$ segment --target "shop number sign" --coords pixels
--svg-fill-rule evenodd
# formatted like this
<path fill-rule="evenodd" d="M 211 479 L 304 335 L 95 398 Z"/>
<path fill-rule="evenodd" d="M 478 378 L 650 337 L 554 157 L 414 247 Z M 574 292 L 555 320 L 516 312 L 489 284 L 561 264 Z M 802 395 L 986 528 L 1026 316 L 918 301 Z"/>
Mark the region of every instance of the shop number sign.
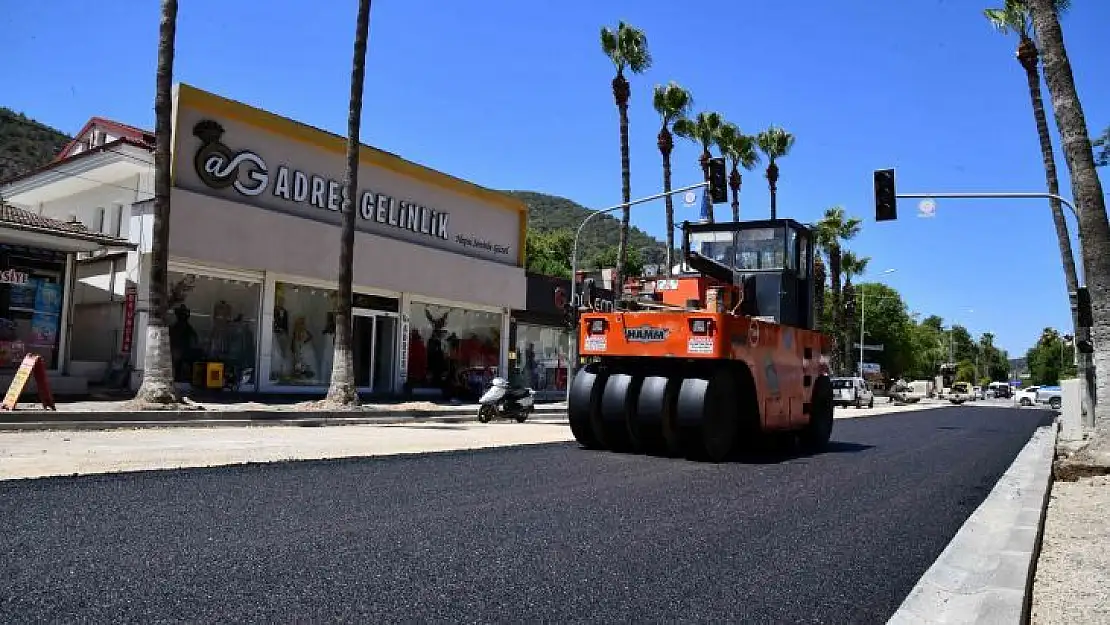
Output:
<path fill-rule="evenodd" d="M 124 354 L 130 354 L 133 342 L 134 324 L 134 320 L 137 294 L 134 286 L 129 286 L 125 296 L 124 322 L 121 345 L 121 352 Z"/>
<path fill-rule="evenodd" d="M 35 379 L 39 398 L 44 408 L 52 410 L 56 409 L 46 372 L 46 368 L 40 356 L 34 353 L 30 353 L 25 356 L 13 379 L 0 407 L 0 409 L 8 411 L 14 410 L 29 378 L 33 375 Z"/>

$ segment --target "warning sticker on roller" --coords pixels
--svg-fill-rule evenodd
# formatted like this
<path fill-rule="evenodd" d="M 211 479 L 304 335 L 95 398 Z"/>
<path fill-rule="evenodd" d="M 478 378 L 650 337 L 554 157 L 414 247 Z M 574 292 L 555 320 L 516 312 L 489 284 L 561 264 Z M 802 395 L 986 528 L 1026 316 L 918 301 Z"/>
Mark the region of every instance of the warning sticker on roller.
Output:
<path fill-rule="evenodd" d="M 714 345 L 713 339 L 710 337 L 691 337 L 688 339 L 687 350 L 689 353 L 702 354 L 706 354 L 713 353 Z"/>
<path fill-rule="evenodd" d="M 605 351 L 607 347 L 606 336 L 589 336 L 585 338 L 584 351 Z"/>

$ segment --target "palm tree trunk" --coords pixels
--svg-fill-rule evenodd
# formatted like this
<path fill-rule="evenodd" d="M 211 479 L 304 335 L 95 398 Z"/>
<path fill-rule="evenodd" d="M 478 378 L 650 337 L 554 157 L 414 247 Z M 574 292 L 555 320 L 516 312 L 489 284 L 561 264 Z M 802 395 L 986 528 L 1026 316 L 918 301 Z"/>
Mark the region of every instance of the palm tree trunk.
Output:
<path fill-rule="evenodd" d="M 359 400 L 354 377 L 352 327 L 353 258 L 355 233 L 355 208 L 358 184 L 360 145 L 360 131 L 369 17 L 372 0 L 360 0 L 357 15 L 350 87 L 348 119 L 348 131 L 343 188 L 341 240 L 338 279 L 338 292 L 333 363 L 326 403 L 333 405 L 353 406 L 358 404 Z"/>
<path fill-rule="evenodd" d="M 1101 182 L 1097 174 L 1087 124 L 1077 92 L 1061 29 L 1052 0 L 1027 0 L 1043 61 L 1046 81 L 1052 98 L 1052 103 L 1072 183 L 1072 193 L 1078 207 L 1086 283 L 1091 292 L 1093 319 L 1092 337 L 1095 348 L 1094 359 L 1096 374 L 1095 436 L 1090 449 L 1107 457 L 1106 446 L 1110 439 L 1110 263 L 1103 262 L 1110 254 L 1110 222 L 1107 217 Z"/>
<path fill-rule="evenodd" d="M 735 163 L 730 174 L 729 182 L 732 192 L 732 200 L 731 205 L 733 218 L 733 222 L 739 222 L 739 194 L 742 182 L 741 176 Z"/>
<path fill-rule="evenodd" d="M 1036 46 L 1031 39 L 1024 38 L 1019 45 L 1018 58 L 1026 74 L 1045 171 L 1048 192 L 1053 195 L 1059 195 L 1060 191 L 1054 153 L 1043 102 L 1037 63 L 1039 54 Z M 1071 242 L 1061 201 L 1051 197 L 1049 201 L 1057 236 L 1068 293 L 1075 293 L 1079 285 Z M 1083 382 L 1083 404 L 1089 415 L 1093 414 L 1094 400 L 1094 388 Z M 1077 310 L 1073 300 L 1071 311 L 1074 331 L 1077 339 L 1089 339 L 1089 332 L 1078 325 Z M 1077 354 L 1081 383 L 1087 379 L 1085 373 L 1090 366 L 1089 357 L 1085 354 Z"/>
<path fill-rule="evenodd" d="M 777 219 L 777 190 L 778 168 L 773 160 L 768 164 L 766 175 L 769 183 L 770 201 L 770 219 Z"/>
<path fill-rule="evenodd" d="M 841 338 L 843 323 L 843 314 L 841 283 L 841 255 L 839 247 L 835 247 L 829 250 L 829 269 L 832 288 L 831 315 L 832 327 L 830 332 L 834 343 L 832 351 L 833 360 L 832 369 L 834 373 L 839 373 L 841 364 L 843 360 L 842 342 Z"/>
<path fill-rule="evenodd" d="M 162 0 L 161 9 L 156 77 L 155 116 L 155 166 L 153 232 L 151 246 L 151 263 L 148 296 L 148 314 L 142 382 L 136 396 L 137 403 L 151 405 L 164 405 L 176 403 L 178 399 L 174 384 L 168 325 L 168 266 L 170 231 L 171 161 L 172 129 L 172 91 L 177 9 L 177 0 Z"/>
<path fill-rule="evenodd" d="M 622 75 L 618 74 L 613 83 L 614 93 L 616 97 L 619 113 L 620 149 L 621 155 L 622 195 L 622 214 L 618 245 L 618 254 L 614 292 L 618 300 L 622 297 L 630 219 L 630 208 L 627 204 L 631 201 L 630 182 L 630 170 L 628 103 L 629 92 L 630 88 L 627 81 Z"/>
<path fill-rule="evenodd" d="M 667 128 L 663 127 L 660 132 L 658 140 L 662 156 L 663 178 L 663 187 L 665 195 L 666 235 L 666 275 L 669 279 L 672 275 L 674 240 L 674 212 L 673 199 L 670 194 L 672 182 L 672 175 L 670 158 L 673 147 L 673 141 Z"/>

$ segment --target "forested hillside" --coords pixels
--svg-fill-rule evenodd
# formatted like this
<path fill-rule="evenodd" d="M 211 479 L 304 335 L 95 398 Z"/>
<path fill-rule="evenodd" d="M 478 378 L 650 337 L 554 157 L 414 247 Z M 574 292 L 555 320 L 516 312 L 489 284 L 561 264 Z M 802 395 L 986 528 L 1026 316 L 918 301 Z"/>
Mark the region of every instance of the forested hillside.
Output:
<path fill-rule="evenodd" d="M 563 197 L 528 191 L 506 191 L 528 204 L 529 210 L 529 232 L 534 233 L 547 233 L 560 230 L 568 230 L 572 236 L 583 219 L 590 213 L 590 209 Z M 579 262 L 583 263 L 600 256 L 618 245 L 620 224 L 618 211 L 613 216 L 605 215 L 593 220 L 583 232 L 579 242 Z M 661 242 L 635 227 L 631 227 L 629 235 L 629 250 L 638 250 L 642 262 L 651 264 L 664 262 L 666 248 L 665 243 Z"/>
<path fill-rule="evenodd" d="M 49 162 L 70 141 L 70 137 L 59 131 L 29 118 L 8 108 L 0 107 L 0 180 L 5 180 Z"/>

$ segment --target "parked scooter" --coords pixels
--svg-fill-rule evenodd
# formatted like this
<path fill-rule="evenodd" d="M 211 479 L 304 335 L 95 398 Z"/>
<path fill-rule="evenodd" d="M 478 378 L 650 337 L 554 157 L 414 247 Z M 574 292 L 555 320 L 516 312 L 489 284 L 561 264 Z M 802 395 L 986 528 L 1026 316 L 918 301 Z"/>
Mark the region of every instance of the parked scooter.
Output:
<path fill-rule="evenodd" d="M 534 401 L 535 393 L 531 388 L 513 385 L 503 377 L 496 377 L 491 381 L 491 386 L 482 396 L 479 400 L 480 405 L 478 418 L 481 423 L 487 423 L 496 418 L 513 418 L 519 423 L 525 422 L 529 415 L 534 409 Z"/>

